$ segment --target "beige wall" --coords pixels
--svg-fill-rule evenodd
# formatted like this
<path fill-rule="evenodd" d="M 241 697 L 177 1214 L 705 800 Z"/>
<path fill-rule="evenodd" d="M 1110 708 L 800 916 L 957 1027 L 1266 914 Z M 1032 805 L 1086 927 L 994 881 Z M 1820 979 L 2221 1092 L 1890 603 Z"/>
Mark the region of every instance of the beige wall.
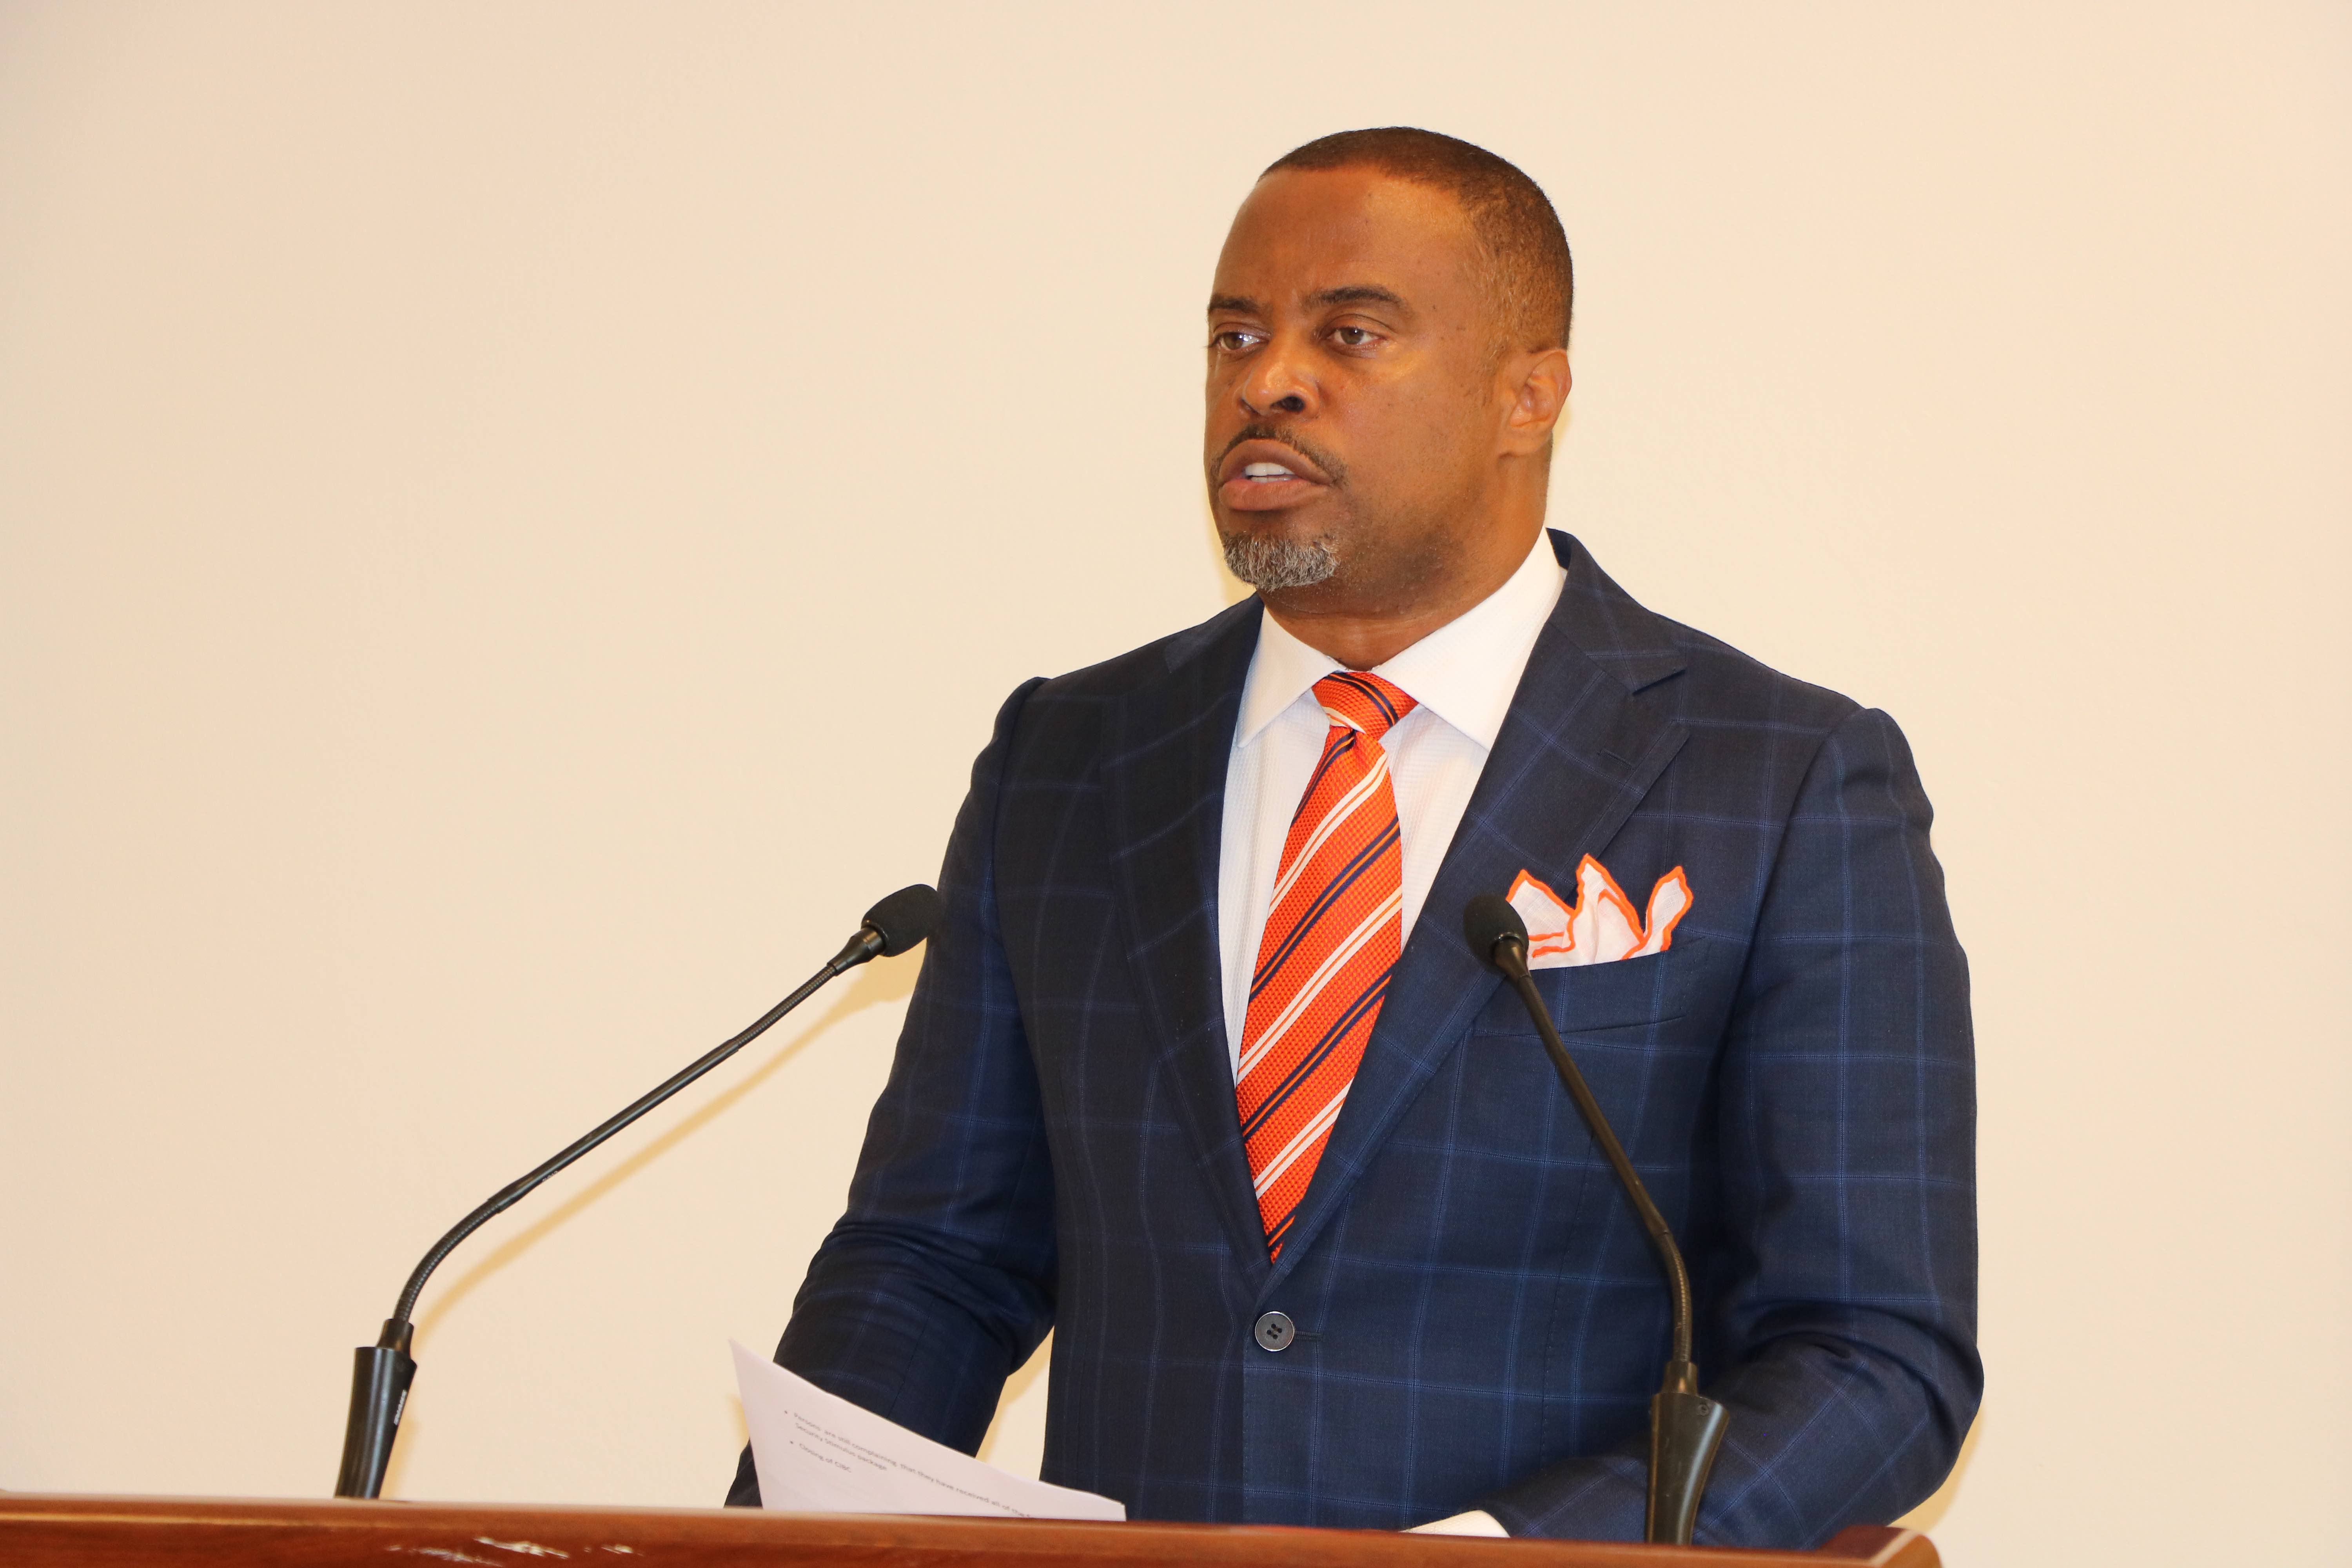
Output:
<path fill-rule="evenodd" d="M 477 1199 L 761 1009 L 827 953 L 874 895 L 933 871 L 969 761 L 1004 691 L 1201 618 L 1224 602 L 1196 475 L 1198 312 L 1224 219 L 1256 166 L 1315 132 L 1401 120 L 1453 130 L 1522 161 L 1564 211 L 1584 283 L 1556 512 L 1646 603 L 1898 716 L 1918 749 L 1979 991 L 1988 1405 L 1969 1463 L 1928 1514 L 1962 1568 L 2082 1560 L 2205 1564 L 2255 1531 L 2276 1563 L 2344 1562 L 2352 1165 L 2347 1131 L 2347 523 L 2352 523 L 2352 10 L 2312 5 L 1039 6 L 49 5 L 0 3 L 0 1488 L 322 1494 L 331 1479 L 351 1346 L 371 1336 L 415 1253 Z M 912 973 L 906 962 L 872 969 L 463 1252 L 428 1294 L 400 1495 L 694 1503 L 716 1499 L 740 1436 L 724 1342 L 768 1342 L 843 1187 Z M 1045 1385 L 1030 1379 L 995 1440 L 998 1458 L 1034 1465 Z"/>

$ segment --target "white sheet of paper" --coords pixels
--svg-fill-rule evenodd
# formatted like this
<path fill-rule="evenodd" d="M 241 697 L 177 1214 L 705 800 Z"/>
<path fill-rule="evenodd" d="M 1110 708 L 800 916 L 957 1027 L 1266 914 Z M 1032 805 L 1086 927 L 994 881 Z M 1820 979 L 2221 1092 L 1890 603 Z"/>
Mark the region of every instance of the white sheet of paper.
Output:
<path fill-rule="evenodd" d="M 736 1342 L 730 1342 L 763 1504 L 766 1508 L 804 1511 L 1125 1521 L 1124 1506 L 1115 1500 L 1017 1477 L 907 1429 L 835 1396 Z"/>

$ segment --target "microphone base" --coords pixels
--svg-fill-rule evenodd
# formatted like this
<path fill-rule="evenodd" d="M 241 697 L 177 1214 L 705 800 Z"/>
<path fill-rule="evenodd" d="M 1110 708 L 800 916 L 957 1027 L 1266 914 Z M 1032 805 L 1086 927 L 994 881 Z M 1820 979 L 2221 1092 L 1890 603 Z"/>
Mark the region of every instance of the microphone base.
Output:
<path fill-rule="evenodd" d="M 1691 1545 L 1696 1518 L 1711 1468 L 1728 1423 L 1726 1406 L 1696 1392 L 1696 1369 L 1687 1362 L 1670 1363 L 1664 1386 L 1652 1400 L 1646 1539 L 1650 1542 Z"/>
<path fill-rule="evenodd" d="M 408 1352 L 413 1338 L 413 1324 L 388 1319 L 377 1344 L 357 1348 L 346 1435 L 335 1495 L 341 1498 L 375 1499 L 380 1494 L 416 1364 Z"/>

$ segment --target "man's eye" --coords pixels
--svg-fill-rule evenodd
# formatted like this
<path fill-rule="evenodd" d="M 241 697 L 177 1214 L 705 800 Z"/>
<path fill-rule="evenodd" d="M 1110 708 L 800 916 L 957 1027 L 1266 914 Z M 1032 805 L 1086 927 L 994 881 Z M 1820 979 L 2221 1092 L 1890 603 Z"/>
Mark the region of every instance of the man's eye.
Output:
<path fill-rule="evenodd" d="M 1242 330 L 1234 329 L 1217 332 L 1213 338 L 1213 346 L 1223 352 L 1232 353 L 1243 352 L 1262 341 L 1260 334 Z"/>
<path fill-rule="evenodd" d="M 1378 334 L 1368 329 L 1355 326 L 1341 326 L 1333 330 L 1333 337 L 1342 346 L 1353 348 L 1367 346 L 1376 340 Z"/>

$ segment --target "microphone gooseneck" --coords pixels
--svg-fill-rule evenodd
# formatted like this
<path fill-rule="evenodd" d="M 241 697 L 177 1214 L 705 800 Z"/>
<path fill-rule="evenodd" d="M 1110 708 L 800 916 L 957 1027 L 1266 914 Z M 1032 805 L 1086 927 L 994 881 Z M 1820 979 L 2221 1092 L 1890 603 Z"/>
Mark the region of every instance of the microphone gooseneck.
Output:
<path fill-rule="evenodd" d="M 1559 1034 L 1528 968 L 1528 938 L 1524 921 L 1506 899 L 1489 893 L 1472 900 L 1464 912 L 1465 935 L 1480 960 L 1499 970 L 1519 995 L 1564 1086 L 1648 1234 L 1666 1277 L 1672 1310 L 1672 1348 L 1660 1391 L 1652 1400 L 1646 1540 L 1689 1545 L 1706 1482 L 1728 1420 L 1725 1406 L 1700 1394 L 1693 1354 L 1694 1309 L 1687 1268 L 1666 1220 L 1652 1200 Z"/>
<path fill-rule="evenodd" d="M 731 1057 L 827 983 L 875 956 L 897 956 L 925 942 L 944 917 L 944 900 L 933 888 L 918 883 L 890 895 L 868 910 L 856 934 L 813 976 L 742 1031 L 715 1047 L 531 1171 L 499 1190 L 436 1241 L 413 1270 L 375 1344 L 357 1349 L 352 1390 L 336 1497 L 371 1499 L 379 1496 L 415 1367 L 412 1357 L 413 1313 L 424 1286 L 440 1263 L 472 1233 L 548 1180 Z"/>

